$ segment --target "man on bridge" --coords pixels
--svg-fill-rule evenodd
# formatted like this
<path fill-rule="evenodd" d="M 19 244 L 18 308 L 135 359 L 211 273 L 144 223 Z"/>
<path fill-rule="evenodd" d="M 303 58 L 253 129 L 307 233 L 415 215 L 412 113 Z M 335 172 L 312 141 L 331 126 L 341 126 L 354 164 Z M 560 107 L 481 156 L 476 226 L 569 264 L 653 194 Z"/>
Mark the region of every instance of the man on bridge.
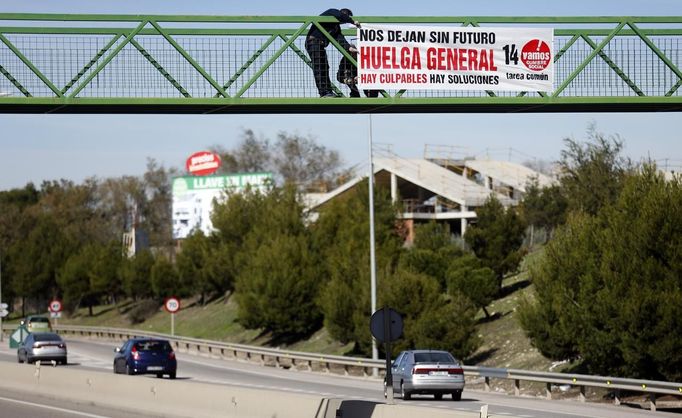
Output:
<path fill-rule="evenodd" d="M 331 88 L 331 81 L 329 75 L 329 65 L 326 52 L 326 48 L 330 42 L 323 32 L 316 26 L 312 25 L 306 38 L 305 48 L 311 59 L 315 81 L 320 97 L 337 97 Z M 345 49 L 350 52 L 358 52 L 355 48 L 351 46 L 342 34 L 340 24 L 345 23 L 352 24 L 359 27 L 360 23 L 352 19 L 353 14 L 351 10 L 346 8 L 338 10 L 333 8 L 325 11 L 319 16 L 334 16 L 340 23 L 322 23 L 321 26 Z"/>

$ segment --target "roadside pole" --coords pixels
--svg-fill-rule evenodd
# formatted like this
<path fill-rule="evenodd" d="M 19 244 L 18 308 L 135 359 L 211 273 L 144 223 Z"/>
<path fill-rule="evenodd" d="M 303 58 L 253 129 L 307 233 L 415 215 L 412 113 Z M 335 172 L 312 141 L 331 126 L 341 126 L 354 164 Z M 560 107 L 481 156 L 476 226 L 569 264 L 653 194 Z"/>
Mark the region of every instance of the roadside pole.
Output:
<path fill-rule="evenodd" d="M 2 276 L 2 264 L 1 259 L 2 261 L 1 254 L 0 256 L 0 303 L 2 303 Z M 4 331 L 2 327 L 2 315 L 0 315 L 0 342 L 4 342 Z"/>
<path fill-rule="evenodd" d="M 374 183 L 373 164 L 372 125 L 372 115 L 369 113 L 369 133 L 368 137 L 369 167 L 369 174 L 368 178 L 369 188 L 369 216 L 370 238 L 370 265 L 371 287 L 371 315 L 376 311 L 377 297 L 376 272 L 375 249 L 374 209 L 374 192 L 373 187 Z M 373 337 L 372 342 L 372 360 L 378 360 L 378 347 L 375 339 Z M 373 376 L 378 377 L 378 368 L 373 368 Z"/>
<path fill-rule="evenodd" d="M 57 327 L 58 325 L 58 320 L 61 316 L 61 312 L 63 308 L 63 304 L 62 304 L 61 300 L 54 298 L 49 302 L 48 309 L 50 313 L 51 318 L 54 320 L 54 326 Z"/>
<path fill-rule="evenodd" d="M 174 336 L 174 322 L 175 313 L 179 311 L 180 307 L 180 300 L 175 297 L 168 297 L 164 302 L 164 309 L 170 313 L 171 319 L 171 335 Z"/>

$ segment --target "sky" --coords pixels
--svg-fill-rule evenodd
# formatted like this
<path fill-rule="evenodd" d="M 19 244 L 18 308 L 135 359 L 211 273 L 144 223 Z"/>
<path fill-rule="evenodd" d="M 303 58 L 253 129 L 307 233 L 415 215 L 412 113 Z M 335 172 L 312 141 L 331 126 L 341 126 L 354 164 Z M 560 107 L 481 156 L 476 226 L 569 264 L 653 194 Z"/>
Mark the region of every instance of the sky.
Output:
<path fill-rule="evenodd" d="M 30 182 L 38 185 L 45 180 L 68 179 L 78 183 L 89 177 L 102 178 L 144 174 L 148 157 L 166 166 L 182 168 L 188 156 L 215 144 L 230 149 L 238 144 L 244 129 L 251 129 L 259 136 L 274 140 L 279 132 L 309 136 L 329 149 L 339 151 L 347 166 L 367 164 L 370 115 L 22 115 L 0 114 L 0 190 L 23 187 Z M 562 113 L 558 114 L 376 114 L 371 116 L 372 138 L 375 146 L 387 148 L 403 158 L 422 158 L 426 144 L 456 147 L 470 155 L 489 155 L 493 158 L 503 158 L 511 153 L 518 158 L 554 161 L 558 159 L 566 138 L 585 141 L 587 128 L 592 124 L 605 135 L 618 135 L 625 143 L 625 154 L 638 161 L 646 157 L 682 169 L 681 113 Z M 681 16 L 680 0 L 517 0 L 453 1 L 435 0 L 405 1 L 400 0 L 290 1 L 121 0 L 115 1 L 26 0 L 18 1 L 0 0 L 0 13 L 84 13 L 222 15 L 317 15 L 329 7 L 353 9 L 355 16 Z"/>

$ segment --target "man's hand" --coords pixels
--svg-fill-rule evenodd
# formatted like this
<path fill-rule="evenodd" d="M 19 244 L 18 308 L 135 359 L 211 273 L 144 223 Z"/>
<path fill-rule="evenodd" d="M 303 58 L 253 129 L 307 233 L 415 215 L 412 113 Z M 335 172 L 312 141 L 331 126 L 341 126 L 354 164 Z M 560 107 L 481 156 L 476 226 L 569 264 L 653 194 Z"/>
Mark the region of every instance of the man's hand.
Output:
<path fill-rule="evenodd" d="M 353 23 L 357 28 L 361 28 L 361 25 L 359 21 L 353 21 Z"/>
<path fill-rule="evenodd" d="M 351 53 L 357 53 L 358 51 L 356 47 L 354 46 L 350 46 L 352 47 L 349 47 L 348 51 Z"/>

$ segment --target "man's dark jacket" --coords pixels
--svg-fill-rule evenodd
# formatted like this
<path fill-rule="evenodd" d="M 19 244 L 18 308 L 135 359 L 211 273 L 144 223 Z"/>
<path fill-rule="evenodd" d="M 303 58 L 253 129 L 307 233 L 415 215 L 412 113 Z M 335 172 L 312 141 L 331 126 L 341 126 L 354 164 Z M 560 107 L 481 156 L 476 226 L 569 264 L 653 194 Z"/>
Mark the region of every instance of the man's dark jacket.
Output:
<path fill-rule="evenodd" d="M 341 46 L 347 50 L 350 48 L 350 45 L 342 34 L 340 24 L 341 23 L 346 23 L 351 24 L 354 22 L 352 16 L 344 14 L 340 10 L 331 8 L 320 14 L 320 16 L 331 16 L 336 18 L 340 23 L 333 22 L 325 22 L 320 24 Z M 314 25 L 312 25 L 307 35 L 307 39 L 313 38 L 319 40 L 325 48 L 329 45 L 329 39 Z"/>

